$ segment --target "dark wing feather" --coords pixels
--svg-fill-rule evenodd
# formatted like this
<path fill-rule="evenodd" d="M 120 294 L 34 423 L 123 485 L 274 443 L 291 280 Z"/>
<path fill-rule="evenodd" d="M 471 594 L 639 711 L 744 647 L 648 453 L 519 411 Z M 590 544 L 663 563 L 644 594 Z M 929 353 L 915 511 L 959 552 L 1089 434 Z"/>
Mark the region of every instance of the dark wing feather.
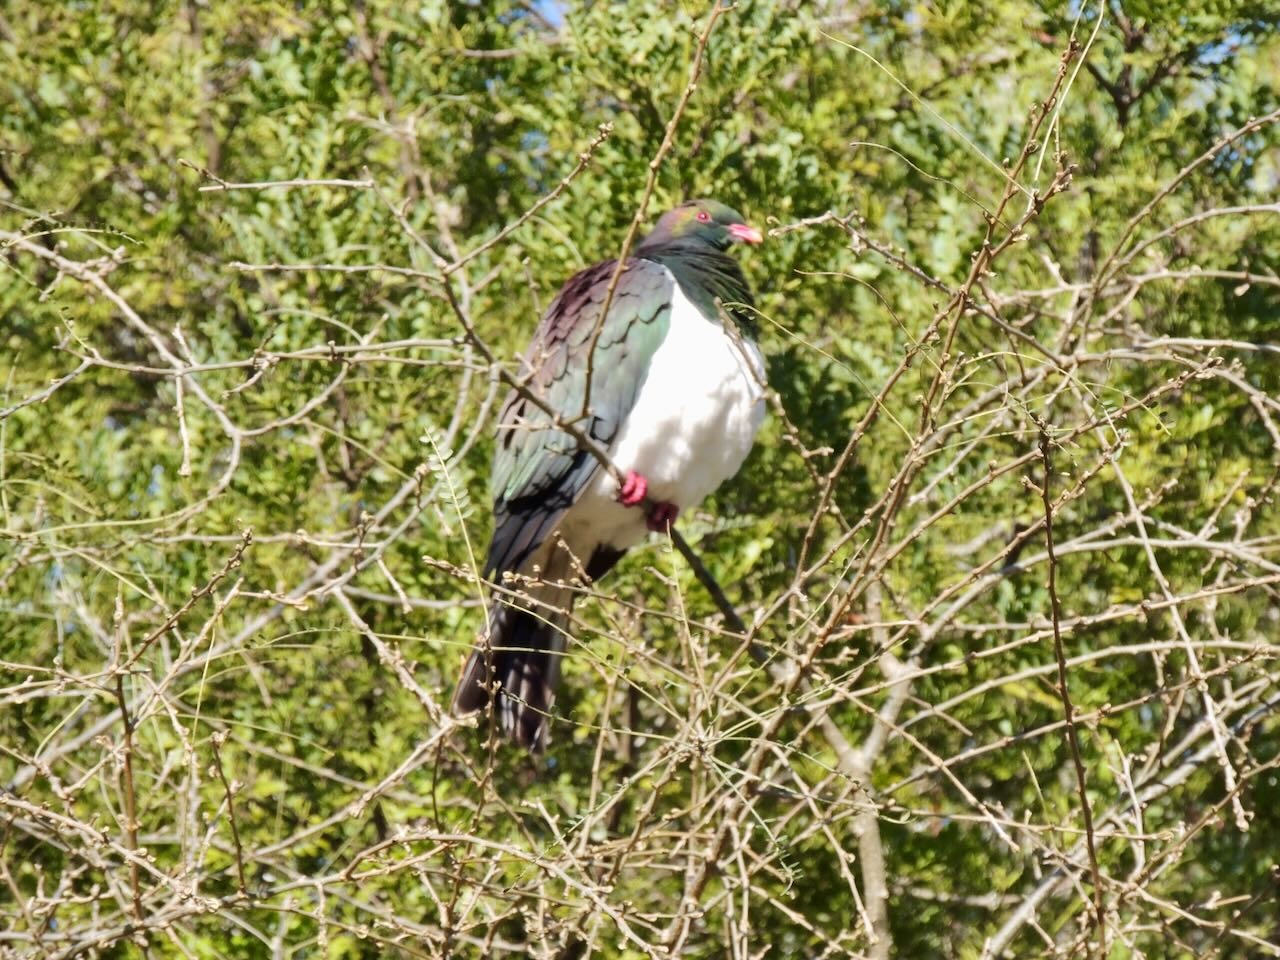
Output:
<path fill-rule="evenodd" d="M 666 268 L 647 260 L 631 260 L 621 276 L 596 343 L 589 403 L 585 402 L 587 355 L 616 261 L 606 261 L 580 272 L 566 283 L 541 320 L 522 365 L 521 376 L 528 377 L 528 387 L 558 414 L 555 418 L 513 389 L 500 414 L 491 485 L 495 502 L 495 529 L 486 564 L 487 577 L 518 569 L 549 534 L 595 476 L 599 466 L 590 453 L 580 449 L 572 436 L 556 426 L 556 420 L 572 422 L 586 409 L 588 417 L 579 423 L 593 439 L 608 448 L 633 405 L 654 353 L 667 334 L 674 282 Z"/>

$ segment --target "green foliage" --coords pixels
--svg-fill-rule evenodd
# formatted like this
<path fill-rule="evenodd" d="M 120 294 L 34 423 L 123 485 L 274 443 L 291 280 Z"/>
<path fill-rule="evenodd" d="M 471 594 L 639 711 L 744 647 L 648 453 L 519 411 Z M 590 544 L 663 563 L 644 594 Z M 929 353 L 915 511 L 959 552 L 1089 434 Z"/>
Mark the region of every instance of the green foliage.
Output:
<path fill-rule="evenodd" d="M 508 364 L 565 277 L 617 252 L 689 75 L 709 10 L 663 3 L 152 3 L 49 4 L 15 0 L 0 15 L 0 956 L 691 956 L 877 956 L 867 905 L 883 901 L 894 956 L 979 958 L 992 938 L 1014 955 L 1088 956 L 1097 939 L 1079 779 L 1064 729 L 1048 575 L 1052 565 L 1112 956 L 1249 957 L 1275 950 L 1274 865 L 1280 844 L 1276 662 L 1280 340 L 1276 10 L 1270 3 L 741 3 L 719 19 L 648 208 L 713 195 L 776 233 L 742 260 L 756 289 L 775 409 L 743 473 L 680 525 L 772 659 L 758 666 L 677 554 L 656 537 L 580 602 L 549 755 L 533 760 L 445 718 L 453 676 L 482 622 L 491 428 L 504 391 L 481 346 Z M 1046 558 L 1039 421 L 1052 436 L 1055 563 Z M 1024 167 L 1019 159 L 1073 36 L 1077 41 Z M 1024 235 L 973 278 L 974 258 L 1016 228 Z M 869 757 L 856 776 L 829 727 Z M 603 123 L 613 126 L 581 173 L 570 177 Z M 1038 928 L 1011 920 L 1034 893 Z M 883 897 L 872 882 L 875 845 L 885 860 Z"/>

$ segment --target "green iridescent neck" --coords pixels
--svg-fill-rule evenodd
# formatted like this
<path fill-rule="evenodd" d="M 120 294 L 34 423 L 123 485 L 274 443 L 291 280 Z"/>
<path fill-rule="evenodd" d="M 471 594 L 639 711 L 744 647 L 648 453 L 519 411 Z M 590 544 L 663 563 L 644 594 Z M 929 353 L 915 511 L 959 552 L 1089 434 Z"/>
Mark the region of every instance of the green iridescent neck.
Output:
<path fill-rule="evenodd" d="M 754 302 L 749 285 L 736 260 L 705 242 L 675 240 L 655 249 L 638 251 L 641 257 L 660 263 L 670 271 L 680 285 L 682 291 L 692 302 L 709 315 L 716 315 L 716 300 L 724 304 L 743 334 L 753 339 L 758 335 L 758 326 L 752 306 Z"/>

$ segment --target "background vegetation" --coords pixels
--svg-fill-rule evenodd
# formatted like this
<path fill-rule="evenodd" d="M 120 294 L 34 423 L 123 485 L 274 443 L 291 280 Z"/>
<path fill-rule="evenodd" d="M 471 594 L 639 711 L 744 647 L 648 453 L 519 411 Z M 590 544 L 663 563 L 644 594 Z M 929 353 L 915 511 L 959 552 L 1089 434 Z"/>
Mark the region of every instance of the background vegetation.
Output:
<path fill-rule="evenodd" d="M 526 955 L 545 957 L 1255 957 L 1280 955 L 1277 480 L 1280 467 L 1280 172 L 1278 8 L 1262 1 L 868 2 L 610 3 L 10 2 L 0 12 L 0 957 L 359 957 Z M 564 277 L 619 250 L 630 220 L 697 195 L 728 201 L 773 234 L 743 262 L 759 294 L 773 414 L 743 474 L 680 527 L 733 605 L 722 610 L 668 542 L 655 538 L 599 587 L 585 588 L 550 752 L 535 761 L 445 716 L 453 676 L 483 617 L 474 561 L 488 534 L 487 461 L 500 377 Z"/>

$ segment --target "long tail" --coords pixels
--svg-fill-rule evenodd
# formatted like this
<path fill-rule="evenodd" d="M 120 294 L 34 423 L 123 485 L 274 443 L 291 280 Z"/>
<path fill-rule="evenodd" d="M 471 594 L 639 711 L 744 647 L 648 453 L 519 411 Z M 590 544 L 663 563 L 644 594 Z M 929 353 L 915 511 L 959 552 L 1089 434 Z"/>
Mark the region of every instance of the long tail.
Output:
<path fill-rule="evenodd" d="M 498 690 L 493 714 L 504 734 L 536 753 L 545 749 L 549 717 L 559 679 L 561 654 L 565 645 L 565 628 L 571 596 L 565 596 L 561 604 L 528 610 L 495 600 L 489 612 L 487 629 L 468 658 L 454 695 L 452 710 L 455 715 L 464 716 L 487 710 L 495 682 Z"/>

